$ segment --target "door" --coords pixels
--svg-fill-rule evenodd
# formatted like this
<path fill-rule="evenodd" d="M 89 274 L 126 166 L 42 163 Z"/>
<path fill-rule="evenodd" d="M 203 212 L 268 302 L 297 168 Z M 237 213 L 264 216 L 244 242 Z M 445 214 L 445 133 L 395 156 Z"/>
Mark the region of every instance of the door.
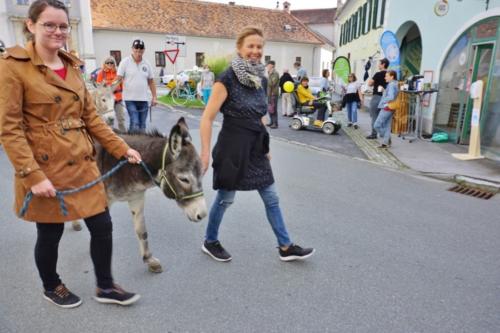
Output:
<path fill-rule="evenodd" d="M 474 55 L 472 77 L 471 83 L 479 80 L 483 81 L 483 85 L 481 114 L 481 118 L 483 117 L 488 105 L 487 100 L 488 96 L 487 96 L 490 74 L 492 69 L 493 51 L 493 44 L 483 44 L 474 46 Z M 473 102 L 472 99 L 468 98 L 466 110 L 465 114 L 463 118 L 459 144 L 468 144 L 470 135 L 470 126 Z"/>

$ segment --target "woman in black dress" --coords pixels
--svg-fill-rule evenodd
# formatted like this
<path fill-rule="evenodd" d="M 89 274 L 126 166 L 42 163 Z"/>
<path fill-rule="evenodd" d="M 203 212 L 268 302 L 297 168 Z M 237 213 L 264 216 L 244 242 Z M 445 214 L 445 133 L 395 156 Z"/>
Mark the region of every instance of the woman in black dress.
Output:
<path fill-rule="evenodd" d="M 287 232 L 279 205 L 279 199 L 275 188 L 269 153 L 269 135 L 264 125 L 264 117 L 267 111 L 266 86 L 267 82 L 264 76 L 265 66 L 261 63 L 264 41 L 262 30 L 256 28 L 245 28 L 237 38 L 237 56 L 232 62 L 230 67 L 218 77 L 213 87 L 213 91 L 203 115 L 200 127 L 202 143 L 201 156 L 204 174 L 208 168 L 210 159 L 210 149 L 213 121 L 220 109 L 224 117 L 222 128 L 212 152 L 214 173 L 213 186 L 218 193 L 210 211 L 205 240 L 202 250 L 217 261 L 228 261 L 233 258 L 222 246 L 218 240 L 218 230 L 226 209 L 232 204 L 237 190 L 242 191 L 257 190 L 265 205 L 266 215 L 278 240 L 280 260 L 287 261 L 305 259 L 313 254 L 314 249 L 301 247 L 292 243 Z"/>

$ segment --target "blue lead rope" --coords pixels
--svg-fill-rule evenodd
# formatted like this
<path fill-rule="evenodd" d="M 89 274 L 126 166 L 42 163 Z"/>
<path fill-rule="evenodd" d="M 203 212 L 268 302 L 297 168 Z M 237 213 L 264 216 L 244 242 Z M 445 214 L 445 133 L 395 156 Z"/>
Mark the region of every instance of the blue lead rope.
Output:
<path fill-rule="evenodd" d="M 68 216 L 68 212 L 64 200 L 64 196 L 80 192 L 89 188 L 105 180 L 115 173 L 129 161 L 126 160 L 121 160 L 111 169 L 97 179 L 86 184 L 78 188 L 68 190 L 56 191 L 56 196 L 59 201 L 61 211 L 64 216 Z M 24 216 L 33 197 L 33 194 L 30 190 L 26 195 L 21 209 L 19 213 L 20 218 Z M 140 163 L 141 165 L 153 181 L 154 183 L 154 179 L 150 171 L 146 165 L 142 160 Z"/>

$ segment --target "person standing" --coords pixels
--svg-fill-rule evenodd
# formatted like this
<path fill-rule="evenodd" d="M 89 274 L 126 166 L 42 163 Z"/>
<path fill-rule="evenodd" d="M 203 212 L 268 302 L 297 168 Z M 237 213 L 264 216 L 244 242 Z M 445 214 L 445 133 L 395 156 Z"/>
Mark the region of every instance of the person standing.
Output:
<path fill-rule="evenodd" d="M 98 74 L 96 80 L 97 84 L 98 83 L 104 82 L 106 86 L 111 86 L 117 77 L 116 60 L 111 56 L 106 58 L 103 64 L 102 70 Z M 123 132 L 126 132 L 125 119 L 125 112 L 122 100 L 123 83 L 119 83 L 116 87 L 114 91 L 114 109 L 115 113 L 118 123 L 118 129 Z"/>
<path fill-rule="evenodd" d="M 132 55 L 123 59 L 118 68 L 117 76 L 117 80 L 123 81 L 123 97 L 129 116 L 130 123 L 129 130 L 138 130 L 145 131 L 149 104 L 151 101 L 151 106 L 155 106 L 157 103 L 156 87 L 153 78 L 153 70 L 148 61 L 143 58 L 145 50 L 145 44 L 141 39 L 135 39 L 132 44 Z M 148 88 L 151 92 L 152 100 L 150 99 Z"/>
<path fill-rule="evenodd" d="M 203 64 L 203 69 L 201 75 L 201 85 L 203 100 L 203 102 L 206 106 L 212 90 L 212 87 L 214 83 L 215 77 L 213 72 L 212 72 L 207 64 Z"/>
<path fill-rule="evenodd" d="M 279 86 L 281 90 L 281 96 L 282 100 L 281 104 L 282 108 L 281 109 L 282 115 L 286 117 L 287 116 L 291 117 L 294 113 L 293 104 L 293 97 L 292 92 L 286 92 L 284 88 L 284 84 L 287 82 L 291 82 L 293 84 L 294 82 L 292 77 L 289 73 L 289 69 L 284 69 L 283 71 L 283 75 L 280 77 Z"/>
<path fill-rule="evenodd" d="M 297 82 L 301 83 L 302 78 L 307 77 L 308 77 L 306 69 L 302 67 L 300 62 L 298 61 L 294 63 L 294 67 L 297 72 Z"/>
<path fill-rule="evenodd" d="M 130 163 L 140 163 L 141 156 L 112 131 L 97 114 L 91 97 L 79 72 L 80 60 L 63 50 L 71 29 L 67 7 L 59 0 L 35 0 L 29 8 L 25 28 L 28 41 L 25 48 L 18 46 L 8 48 L 0 61 L 0 117 L 1 139 L 6 153 L 15 171 L 14 183 L 15 193 L 15 212 L 20 212 L 25 196 L 30 192 L 33 196 L 31 202 L 24 214 L 19 214 L 24 220 L 36 223 L 37 237 L 34 254 L 36 266 L 43 284 L 43 298 L 62 308 L 75 308 L 83 302 L 65 286 L 57 272 L 58 248 L 64 229 L 64 222 L 83 218 L 90 232 L 90 254 L 95 272 L 97 288 L 95 299 L 99 302 L 126 305 L 136 302 L 140 296 L 124 290 L 115 283 L 111 271 L 112 249 L 112 221 L 108 210 L 105 190 L 102 182 L 92 187 L 65 197 L 67 216 L 61 212 L 56 189 L 78 188 L 100 177 L 100 173 L 95 160 L 95 151 L 93 140 L 97 141 L 118 160 L 125 156 Z"/>
<path fill-rule="evenodd" d="M 278 116 L 277 112 L 279 93 L 279 75 L 275 68 L 275 61 L 271 60 L 267 63 L 266 67 L 268 75 L 267 93 L 268 103 L 268 110 L 270 119 L 270 123 L 266 125 L 273 129 L 278 128 Z"/>
<path fill-rule="evenodd" d="M 394 70 L 390 70 L 386 72 L 385 79 L 387 83 L 387 87 L 384 91 L 383 95 L 380 101 L 378 106 L 381 110 L 375 122 L 374 127 L 377 132 L 382 139 L 382 144 L 377 148 L 386 148 L 390 147 L 391 143 L 391 128 L 393 115 L 395 110 L 390 107 L 390 102 L 396 101 L 399 91 L 397 81 L 397 74 Z"/>
<path fill-rule="evenodd" d="M 301 260 L 308 258 L 314 253 L 314 248 L 303 248 L 291 242 L 286 228 L 279 204 L 279 200 L 270 162 L 269 147 L 269 135 L 264 124 L 267 107 L 264 72 L 265 68 L 261 61 L 264 43 L 263 33 L 259 28 L 249 27 L 241 31 L 237 38 L 237 55 L 227 70 L 220 75 L 214 85 L 212 95 L 202 117 L 200 125 L 202 170 L 205 174 L 209 166 L 213 122 L 219 111 L 224 115 L 222 128 L 212 152 L 214 173 L 213 186 L 217 194 L 210 210 L 205 239 L 201 250 L 216 261 L 226 262 L 232 259 L 231 255 L 225 250 L 218 239 L 218 231 L 226 209 L 233 203 L 237 191 L 257 190 L 264 202 L 267 218 L 277 239 L 280 259 L 284 261 Z"/>
<path fill-rule="evenodd" d="M 387 84 L 385 77 L 386 71 L 389 65 L 389 59 L 384 58 L 379 61 L 378 66 L 379 71 L 367 82 L 368 86 L 373 87 L 373 92 L 369 107 L 369 111 L 371 119 L 371 134 L 366 137 L 368 139 L 377 139 L 377 133 L 374 127 L 374 124 L 377 118 L 380 111 L 379 105 L 382 95 L 383 90 L 386 88 Z"/>
<path fill-rule="evenodd" d="M 348 77 L 348 84 L 346 87 L 346 92 L 344 98 L 347 111 L 348 119 L 348 127 L 354 126 L 354 130 L 358 128 L 357 121 L 357 114 L 359 106 L 363 103 L 363 96 L 361 92 L 361 85 L 358 81 L 354 73 L 350 73 Z"/>

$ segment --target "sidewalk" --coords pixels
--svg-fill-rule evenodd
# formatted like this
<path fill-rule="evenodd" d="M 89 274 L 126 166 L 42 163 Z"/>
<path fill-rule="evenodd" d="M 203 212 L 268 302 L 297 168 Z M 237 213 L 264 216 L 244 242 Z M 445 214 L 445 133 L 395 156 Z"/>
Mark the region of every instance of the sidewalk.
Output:
<path fill-rule="evenodd" d="M 457 145 L 448 143 L 434 143 L 429 141 L 417 139 L 410 143 L 408 140 L 404 140 L 396 135 L 392 134 L 392 147 L 388 149 L 378 149 L 379 140 L 368 140 L 364 138 L 370 133 L 371 125 L 371 120 L 367 110 L 363 108 L 358 114 L 359 129 L 347 128 L 345 111 L 339 112 L 336 118 L 342 119 L 344 130 L 363 151 L 369 159 L 387 166 L 400 169 L 408 168 L 422 174 L 450 181 L 456 181 L 460 178 L 465 177 L 470 178 L 465 183 L 481 185 L 483 180 L 492 184 L 487 184 L 500 191 L 500 162 L 487 159 L 467 161 L 462 161 L 454 158 L 451 153 L 467 153 L 468 146 Z"/>

